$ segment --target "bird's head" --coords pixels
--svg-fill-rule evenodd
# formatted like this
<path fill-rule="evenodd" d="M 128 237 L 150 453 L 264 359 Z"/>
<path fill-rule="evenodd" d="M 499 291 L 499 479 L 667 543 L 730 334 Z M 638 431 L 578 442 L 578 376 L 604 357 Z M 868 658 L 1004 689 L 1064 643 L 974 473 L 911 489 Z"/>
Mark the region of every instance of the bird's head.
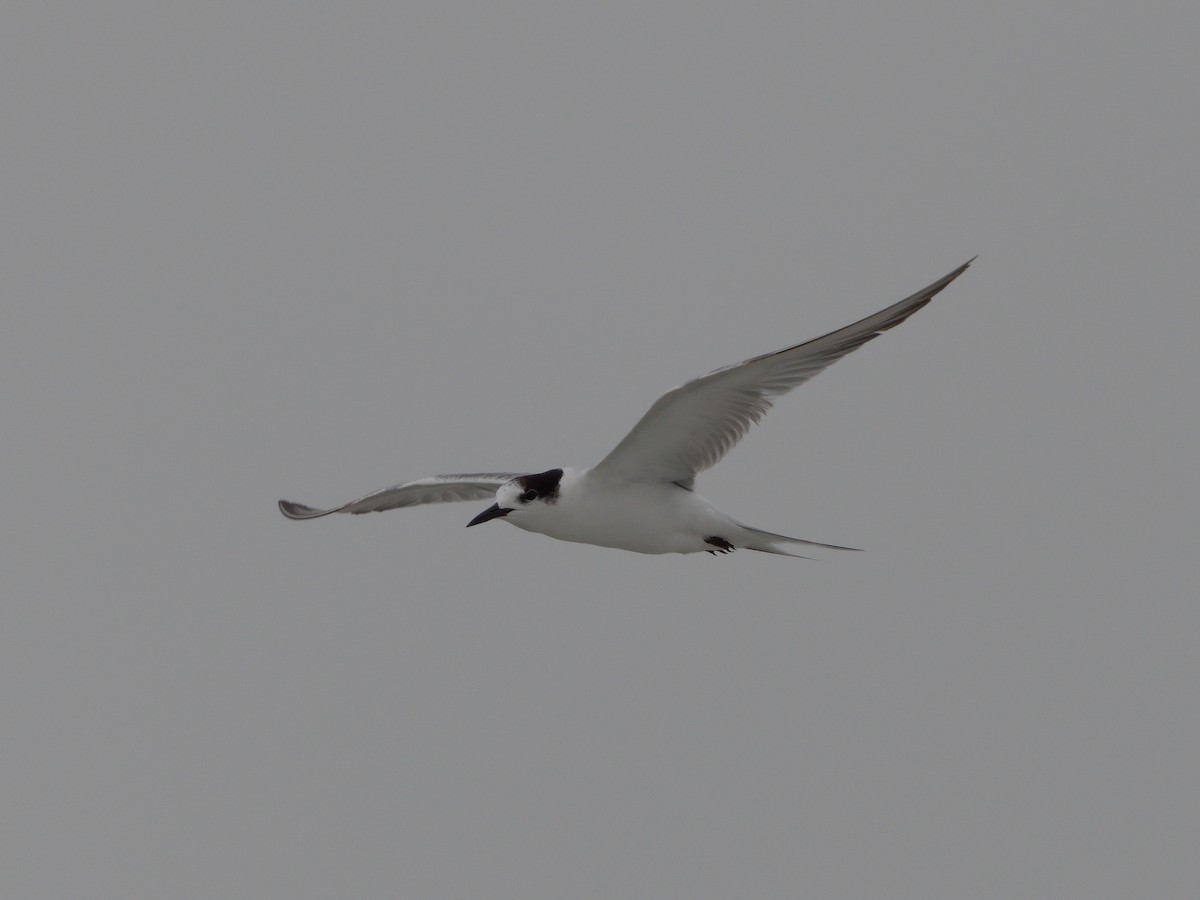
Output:
<path fill-rule="evenodd" d="M 541 508 L 558 500 L 560 482 L 563 475 L 563 469 L 553 469 L 542 473 L 519 476 L 500 486 L 496 493 L 496 502 L 469 522 L 467 528 L 494 519 L 511 515 L 520 516 L 537 508 Z"/>

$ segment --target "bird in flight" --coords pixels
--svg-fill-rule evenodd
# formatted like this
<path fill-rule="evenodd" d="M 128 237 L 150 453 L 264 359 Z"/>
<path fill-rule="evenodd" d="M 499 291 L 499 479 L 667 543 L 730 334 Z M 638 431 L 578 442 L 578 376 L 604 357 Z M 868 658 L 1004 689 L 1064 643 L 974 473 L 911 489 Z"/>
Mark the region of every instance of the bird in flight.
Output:
<path fill-rule="evenodd" d="M 540 473 L 484 473 L 435 475 L 379 490 L 339 507 L 321 510 L 281 499 L 278 506 L 286 517 L 302 521 L 335 513 L 359 514 L 432 503 L 493 499 L 494 503 L 469 521 L 468 527 L 497 519 L 552 538 L 649 554 L 707 552 L 720 555 L 741 548 L 797 557 L 796 547 L 856 549 L 794 538 L 751 527 L 721 511 L 693 490 L 697 474 L 717 464 L 772 406 L 775 399 L 802 384 L 844 356 L 910 317 L 966 270 L 973 259 L 913 295 L 877 313 L 827 335 L 719 369 L 675 388 L 659 398 L 625 437 L 595 466 L 554 468 Z"/>

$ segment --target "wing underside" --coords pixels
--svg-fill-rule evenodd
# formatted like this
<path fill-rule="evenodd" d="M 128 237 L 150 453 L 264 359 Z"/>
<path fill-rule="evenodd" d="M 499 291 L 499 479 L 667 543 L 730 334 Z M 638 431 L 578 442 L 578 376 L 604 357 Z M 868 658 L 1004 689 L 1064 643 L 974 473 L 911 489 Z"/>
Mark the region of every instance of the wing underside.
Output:
<path fill-rule="evenodd" d="M 286 517 L 298 520 L 311 519 L 335 513 L 359 514 L 433 503 L 491 499 L 498 487 L 523 473 L 473 473 L 438 475 L 400 484 L 369 494 L 339 507 L 319 509 L 285 500 L 279 500 L 279 509 Z"/>
<path fill-rule="evenodd" d="M 658 399 L 624 439 L 592 470 L 598 476 L 632 482 L 667 481 L 691 488 L 696 474 L 716 464 L 772 406 L 774 399 L 797 387 L 854 350 L 910 317 L 966 270 L 973 259 L 913 295 L 873 315 L 824 336 L 722 368 L 673 389 Z"/>

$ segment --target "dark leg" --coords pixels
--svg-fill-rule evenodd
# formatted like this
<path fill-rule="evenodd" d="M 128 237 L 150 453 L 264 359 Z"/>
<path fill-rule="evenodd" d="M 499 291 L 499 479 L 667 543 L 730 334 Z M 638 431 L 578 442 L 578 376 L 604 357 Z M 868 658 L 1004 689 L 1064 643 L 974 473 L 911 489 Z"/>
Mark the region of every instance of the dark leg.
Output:
<path fill-rule="evenodd" d="M 720 553 L 727 553 L 731 552 L 736 548 L 732 544 L 723 538 L 718 536 L 710 536 L 705 538 L 706 543 L 712 545 L 718 549 L 706 551 L 713 554 Z"/>

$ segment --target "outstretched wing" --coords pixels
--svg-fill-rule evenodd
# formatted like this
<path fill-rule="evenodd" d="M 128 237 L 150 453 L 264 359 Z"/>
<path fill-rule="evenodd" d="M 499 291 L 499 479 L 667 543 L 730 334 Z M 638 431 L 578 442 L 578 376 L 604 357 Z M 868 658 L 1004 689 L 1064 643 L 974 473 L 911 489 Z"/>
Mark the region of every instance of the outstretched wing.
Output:
<path fill-rule="evenodd" d="M 523 473 L 475 473 L 437 475 L 393 486 L 367 495 L 337 508 L 317 509 L 285 500 L 279 500 L 279 508 L 286 517 L 299 520 L 316 518 L 333 513 L 347 513 L 358 514 L 432 503 L 490 499 L 494 495 L 498 487 Z"/>
<path fill-rule="evenodd" d="M 715 465 L 773 405 L 774 398 L 788 392 L 875 337 L 906 320 L 967 269 L 973 259 L 913 295 L 867 318 L 824 336 L 712 372 L 673 389 L 658 399 L 631 431 L 592 471 L 597 477 L 630 482 L 672 481 L 690 488 L 697 473 Z"/>

